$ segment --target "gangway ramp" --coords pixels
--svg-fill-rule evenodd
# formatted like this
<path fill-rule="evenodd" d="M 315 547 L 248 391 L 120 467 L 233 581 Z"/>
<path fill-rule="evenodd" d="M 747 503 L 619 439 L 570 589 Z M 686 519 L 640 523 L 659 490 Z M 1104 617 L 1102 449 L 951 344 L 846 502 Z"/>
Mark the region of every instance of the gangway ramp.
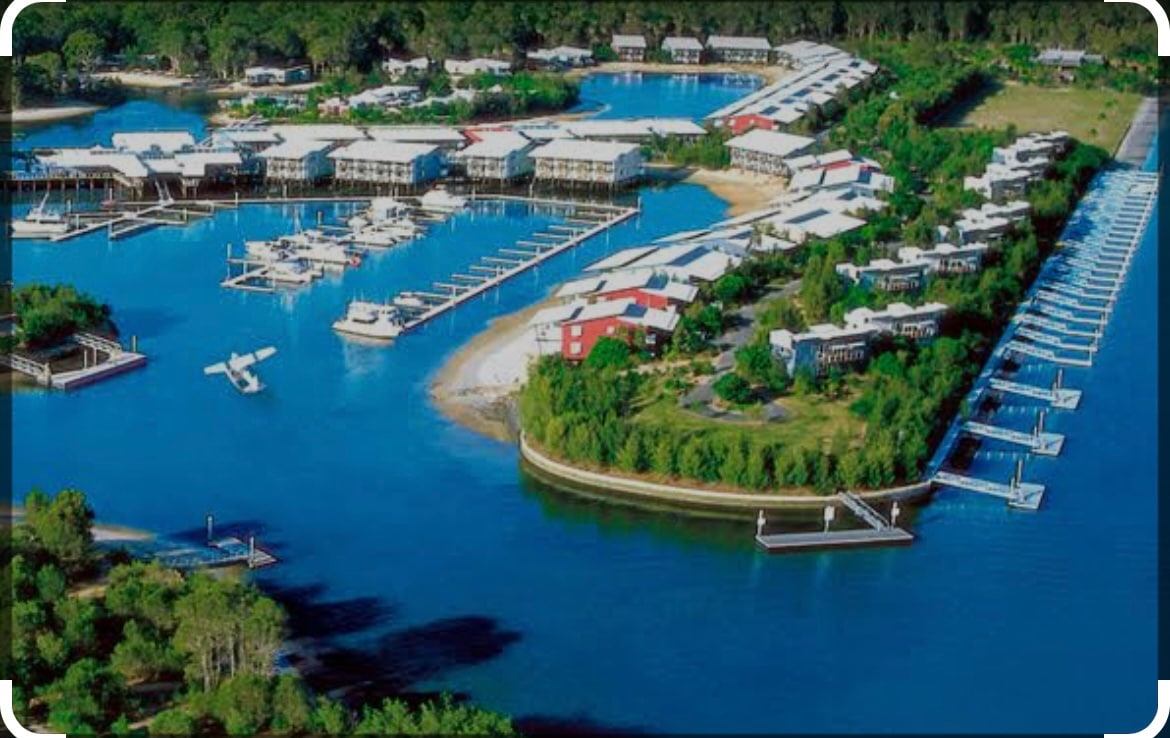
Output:
<path fill-rule="evenodd" d="M 970 435 L 1011 444 L 1022 446 L 1039 455 L 1056 456 L 1061 452 L 1065 438 L 1060 434 L 1044 432 L 1036 432 L 1028 433 L 972 421 L 967 421 L 961 425 L 962 431 Z"/>
<path fill-rule="evenodd" d="M 944 471 L 938 471 L 931 479 L 935 484 L 997 497 L 1006 500 L 1009 506 L 1031 510 L 1038 510 L 1045 491 L 1045 486 L 1040 484 L 1017 482 L 1010 484 L 999 483 Z"/>
<path fill-rule="evenodd" d="M 847 507 L 874 529 L 879 530 L 891 527 L 890 523 L 873 508 L 862 500 L 859 496 L 851 492 L 843 491 L 839 496 L 843 505 Z"/>
<path fill-rule="evenodd" d="M 1076 409 L 1082 396 L 1082 390 L 1060 388 L 1056 389 L 1044 388 L 1002 379 L 993 378 L 988 381 L 991 389 L 999 392 L 1021 396 L 1048 402 L 1052 407 L 1062 409 Z"/>

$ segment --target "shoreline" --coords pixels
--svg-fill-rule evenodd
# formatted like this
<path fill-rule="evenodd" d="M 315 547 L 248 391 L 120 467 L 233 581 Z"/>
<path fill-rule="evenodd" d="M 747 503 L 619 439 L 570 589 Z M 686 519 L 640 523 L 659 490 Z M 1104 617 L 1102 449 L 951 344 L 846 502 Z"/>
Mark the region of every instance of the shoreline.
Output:
<path fill-rule="evenodd" d="M 83 103 L 69 105 L 23 108 L 10 112 L 0 113 L 0 121 L 9 122 L 15 125 L 49 122 L 54 122 L 87 116 L 95 113 L 104 108 L 102 106 Z"/>
<path fill-rule="evenodd" d="M 513 397 L 527 373 L 527 364 L 530 357 L 526 344 L 528 320 L 537 312 L 554 302 L 547 298 L 520 310 L 492 319 L 485 328 L 449 355 L 430 381 L 428 395 L 440 414 L 464 428 L 496 440 L 511 443 L 517 440 L 508 422 Z"/>
<path fill-rule="evenodd" d="M 95 520 L 91 526 L 94 542 L 137 541 L 151 540 L 156 538 L 156 534 L 143 530 L 121 525 L 100 522 Z M 18 505 L 5 503 L 0 503 L 0 518 L 11 525 L 24 517 L 24 508 Z"/>
<path fill-rule="evenodd" d="M 734 217 L 765 208 L 778 197 L 788 192 L 788 183 L 786 179 L 734 169 L 717 170 L 698 168 L 689 171 L 683 182 L 703 186 L 714 195 L 728 204 L 726 215 Z"/>

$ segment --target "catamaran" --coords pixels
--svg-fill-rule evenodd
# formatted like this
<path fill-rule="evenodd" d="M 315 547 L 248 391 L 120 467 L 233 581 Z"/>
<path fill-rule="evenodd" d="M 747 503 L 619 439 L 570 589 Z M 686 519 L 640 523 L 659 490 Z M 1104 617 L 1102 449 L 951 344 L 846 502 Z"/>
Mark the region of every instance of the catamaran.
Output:
<path fill-rule="evenodd" d="M 72 228 L 63 214 L 46 206 L 49 196 L 47 192 L 41 202 L 36 206 L 22 219 L 14 219 L 11 223 L 12 238 L 41 238 L 67 234 Z"/>
<path fill-rule="evenodd" d="M 382 340 L 390 340 L 401 334 L 403 327 L 403 321 L 398 309 L 392 305 L 356 300 L 351 300 L 348 305 L 345 315 L 333 323 L 333 329 L 339 332 L 366 338 Z"/>

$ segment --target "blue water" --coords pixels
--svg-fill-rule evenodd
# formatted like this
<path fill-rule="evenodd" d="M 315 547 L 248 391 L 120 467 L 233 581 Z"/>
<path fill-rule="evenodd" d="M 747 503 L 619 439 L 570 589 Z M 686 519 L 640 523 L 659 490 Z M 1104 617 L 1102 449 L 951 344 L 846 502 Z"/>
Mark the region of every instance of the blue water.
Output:
<path fill-rule="evenodd" d="M 756 76 L 703 73 L 651 74 L 596 73 L 588 75 L 582 81 L 577 111 L 597 111 L 593 118 L 604 119 L 639 117 L 671 117 L 688 118 L 699 121 L 724 106 L 758 88 L 763 80 Z"/>
<path fill-rule="evenodd" d="M 379 297 L 463 268 L 480 254 L 540 225 L 520 212 L 459 217 L 428 237 L 291 296 L 244 294 L 221 289 L 224 243 L 289 230 L 292 207 L 248 208 L 182 229 L 159 230 L 111 244 L 100 233 L 59 245 L 17 243 L 15 279 L 68 280 L 112 303 L 119 323 L 152 356 L 148 369 L 71 394 L 28 392 L 15 396 L 14 489 L 81 487 L 105 520 L 167 532 L 200 527 L 205 512 L 259 531 L 284 562 L 259 576 L 268 585 L 324 588 L 318 599 L 385 616 L 359 638 L 383 642 L 380 658 L 410 690 L 449 689 L 518 717 L 543 716 L 609 727 L 655 731 L 1130 732 L 1147 725 L 1155 707 L 1155 416 L 1156 224 L 1149 229 L 1092 370 L 1066 372 L 1066 383 L 1086 391 L 1080 411 L 1050 415 L 1048 426 L 1070 439 L 1060 460 L 1031 462 L 1028 477 L 1050 486 L 1042 511 L 1012 512 L 996 499 L 944 491 L 915 520 L 916 544 L 904 549 L 769 558 L 752 549 L 752 524 L 699 521 L 590 503 L 554 491 L 519 473 L 516 449 L 464 430 L 439 416 L 428 399 L 427 386 L 445 358 L 493 318 L 530 304 L 590 260 L 624 245 L 716 220 L 726 206 L 701 188 L 643 191 L 644 215 L 385 349 L 344 342 L 328 327 L 352 295 Z M 245 398 L 200 370 L 225 354 L 272 342 L 281 352 L 261 368 L 270 391 Z M 148 117 L 161 126 L 183 119 L 162 107 Z M 305 206 L 301 217 L 308 223 L 320 206 Z"/>

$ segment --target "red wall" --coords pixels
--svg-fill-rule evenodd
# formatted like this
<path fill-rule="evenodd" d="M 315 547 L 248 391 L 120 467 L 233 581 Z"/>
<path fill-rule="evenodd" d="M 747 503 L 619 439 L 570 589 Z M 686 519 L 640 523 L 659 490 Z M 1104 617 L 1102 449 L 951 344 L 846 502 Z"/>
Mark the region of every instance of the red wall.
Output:
<path fill-rule="evenodd" d="M 575 323 L 565 323 L 562 327 L 562 351 L 564 358 L 571 360 L 582 360 L 586 358 L 598 340 L 602 337 L 612 335 L 606 332 L 611 326 L 614 330 L 612 337 L 617 337 L 622 334 L 625 327 L 616 316 Z M 581 342 L 581 351 L 575 354 L 570 352 L 570 347 L 573 342 Z M 575 337 L 571 335 L 574 325 L 582 327 L 581 336 Z"/>

